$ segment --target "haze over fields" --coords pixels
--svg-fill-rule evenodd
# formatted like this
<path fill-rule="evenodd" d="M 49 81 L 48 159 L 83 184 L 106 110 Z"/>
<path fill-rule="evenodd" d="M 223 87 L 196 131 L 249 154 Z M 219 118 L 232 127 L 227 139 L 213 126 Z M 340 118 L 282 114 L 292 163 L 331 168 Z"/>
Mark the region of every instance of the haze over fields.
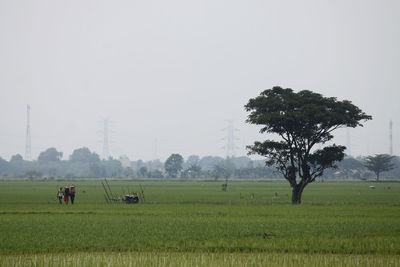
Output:
<path fill-rule="evenodd" d="M 0 157 L 8 160 L 12 155 L 25 152 L 26 106 L 31 105 L 32 159 L 49 147 L 56 147 L 67 158 L 74 149 L 85 146 L 101 155 L 103 148 L 103 119 L 109 119 L 110 154 L 115 157 L 125 154 L 132 160 L 160 158 L 164 160 L 172 153 L 179 153 L 186 157 L 192 154 L 225 156 L 226 150 L 222 148 L 226 143 L 228 120 L 233 120 L 235 131 L 236 156 L 246 155 L 245 146 L 267 137 L 258 134 L 259 128 L 245 123 L 246 113 L 243 107 L 249 99 L 276 85 L 297 90 L 308 89 L 330 96 L 350 100 L 374 118 L 363 127 L 349 131 L 351 155 L 369 155 L 377 153 L 389 153 L 389 121 L 393 120 L 393 154 L 400 155 L 400 74 L 400 1 L 394 0 L 320 1 L 222 1 L 218 0 L 192 1 L 91 1 L 87 0 L 59 1 L 46 0 L 28 1 L 0 0 Z M 348 143 L 346 129 L 337 132 L 335 141 L 344 145 Z"/>

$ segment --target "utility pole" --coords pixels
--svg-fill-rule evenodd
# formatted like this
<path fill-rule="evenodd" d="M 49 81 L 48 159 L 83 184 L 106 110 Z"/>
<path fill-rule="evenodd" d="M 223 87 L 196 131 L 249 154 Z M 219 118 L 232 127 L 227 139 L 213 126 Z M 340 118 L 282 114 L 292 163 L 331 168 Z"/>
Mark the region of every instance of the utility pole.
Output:
<path fill-rule="evenodd" d="M 392 134 L 393 124 L 392 120 L 390 120 L 389 125 L 389 137 L 390 145 L 389 152 L 390 150 L 390 155 L 393 155 L 393 147 Z"/>
<path fill-rule="evenodd" d="M 30 106 L 28 103 L 27 108 L 27 120 L 26 137 L 25 155 L 25 160 L 30 161 L 31 161 L 31 142 L 30 125 Z"/>
<path fill-rule="evenodd" d="M 234 157 L 235 155 L 235 151 L 237 147 L 235 145 L 235 140 L 238 140 L 238 138 L 235 138 L 235 131 L 239 131 L 239 130 L 235 128 L 232 120 L 228 120 L 228 126 L 222 130 L 226 131 L 225 130 L 227 131 L 227 135 L 226 138 L 221 139 L 227 141 L 226 146 L 222 147 L 226 149 L 226 157 Z"/>

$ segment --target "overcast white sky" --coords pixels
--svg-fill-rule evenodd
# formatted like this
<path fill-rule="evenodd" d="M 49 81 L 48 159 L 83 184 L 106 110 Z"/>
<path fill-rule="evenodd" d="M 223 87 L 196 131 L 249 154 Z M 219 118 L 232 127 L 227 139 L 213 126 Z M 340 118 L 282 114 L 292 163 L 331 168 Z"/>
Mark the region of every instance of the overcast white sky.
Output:
<path fill-rule="evenodd" d="M 256 96 L 263 90 L 278 85 L 296 90 L 308 89 L 330 96 L 350 100 L 374 118 L 364 126 L 350 131 L 352 155 L 363 155 L 389 152 L 389 120 L 393 120 L 393 149 L 395 155 L 400 155 L 400 0 L 281 1 L 225 0 L 180 1 L 90 0 L 0 0 L 0 157 L 7 159 L 18 153 L 25 155 L 26 105 L 31 104 L 32 157 L 36 158 L 40 152 L 55 146 L 67 158 L 74 149 L 85 146 L 101 155 L 103 149 L 101 120 L 110 119 L 110 152 L 115 158 L 125 153 L 131 160 L 160 158 L 164 160 L 172 153 L 179 153 L 186 157 L 192 154 L 224 156 L 225 128 L 229 119 L 235 120 L 237 156 L 246 154 L 245 145 L 269 137 L 258 134 L 259 127 L 248 125 L 244 122 L 247 115 L 243 107 L 249 99 Z M 346 145 L 346 130 L 337 132 L 336 142 Z"/>

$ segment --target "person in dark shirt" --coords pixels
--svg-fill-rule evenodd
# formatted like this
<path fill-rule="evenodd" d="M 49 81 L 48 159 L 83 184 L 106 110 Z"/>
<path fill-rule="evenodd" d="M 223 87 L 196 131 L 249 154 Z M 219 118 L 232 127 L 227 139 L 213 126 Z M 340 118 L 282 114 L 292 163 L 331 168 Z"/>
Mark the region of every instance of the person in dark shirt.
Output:
<path fill-rule="evenodd" d="M 69 194 L 70 192 L 71 204 L 74 204 L 75 194 L 75 186 L 71 185 L 70 187 Z"/>
<path fill-rule="evenodd" d="M 64 200 L 67 206 L 69 200 L 70 192 L 69 187 L 67 186 L 65 186 L 64 191 Z"/>

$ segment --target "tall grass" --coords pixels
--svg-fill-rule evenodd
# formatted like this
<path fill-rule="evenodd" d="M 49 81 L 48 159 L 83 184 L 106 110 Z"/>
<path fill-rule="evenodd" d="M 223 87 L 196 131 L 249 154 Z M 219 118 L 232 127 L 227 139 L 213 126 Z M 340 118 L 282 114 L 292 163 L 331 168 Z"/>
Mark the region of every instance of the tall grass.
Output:
<path fill-rule="evenodd" d="M 270 254 L 256 253 L 183 253 L 161 253 L 157 252 L 135 253 L 100 253 L 79 253 L 57 254 L 21 255 L 4 256 L 0 257 L 0 265 L 3 266 L 95 266 L 124 266 L 128 267 L 141 266 L 330 266 L 334 267 L 341 266 L 400 266 L 400 256 L 393 256 L 389 257 L 381 255 L 346 255 L 324 254 L 284 254 L 274 253 Z"/>

